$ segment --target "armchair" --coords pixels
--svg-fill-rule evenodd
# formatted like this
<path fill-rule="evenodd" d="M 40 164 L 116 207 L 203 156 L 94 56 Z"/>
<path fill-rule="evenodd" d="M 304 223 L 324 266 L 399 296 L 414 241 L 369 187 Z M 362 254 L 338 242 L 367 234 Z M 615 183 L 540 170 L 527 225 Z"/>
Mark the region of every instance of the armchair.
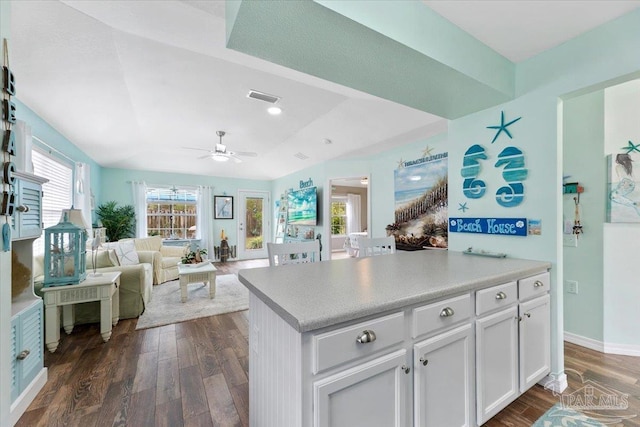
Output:
<path fill-rule="evenodd" d="M 162 245 L 162 238 L 159 236 L 154 236 L 150 237 L 133 239 L 136 250 L 139 255 L 144 252 L 152 251 L 153 281 L 154 285 L 177 279 L 179 276 L 177 266 L 185 252 L 184 247 L 168 246 Z"/>

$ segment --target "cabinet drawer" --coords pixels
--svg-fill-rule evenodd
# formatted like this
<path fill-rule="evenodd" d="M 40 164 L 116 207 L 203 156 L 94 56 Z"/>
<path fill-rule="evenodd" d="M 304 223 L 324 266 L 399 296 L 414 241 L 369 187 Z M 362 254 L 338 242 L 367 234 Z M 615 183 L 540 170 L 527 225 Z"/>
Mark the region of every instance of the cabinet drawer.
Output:
<path fill-rule="evenodd" d="M 366 357 L 391 346 L 404 342 L 404 313 L 396 313 L 332 331 L 313 336 L 313 374 L 358 358 Z M 365 331 L 371 331 L 375 336 L 375 340 L 369 333 L 369 339 L 360 339 L 367 342 L 358 342 L 358 338 L 362 336 Z"/>
<path fill-rule="evenodd" d="M 470 294 L 452 298 L 413 309 L 412 338 L 431 333 L 438 330 L 455 325 L 462 321 L 470 319 L 471 313 L 471 301 Z"/>
<path fill-rule="evenodd" d="M 544 294 L 550 291 L 550 276 L 548 272 L 522 279 L 518 281 L 518 287 L 519 299 L 522 301 Z"/>
<path fill-rule="evenodd" d="M 505 284 L 496 286 L 486 289 L 481 290 L 476 293 L 476 315 L 482 315 L 497 309 L 509 306 L 517 302 L 517 286 L 516 282 L 510 282 Z"/>

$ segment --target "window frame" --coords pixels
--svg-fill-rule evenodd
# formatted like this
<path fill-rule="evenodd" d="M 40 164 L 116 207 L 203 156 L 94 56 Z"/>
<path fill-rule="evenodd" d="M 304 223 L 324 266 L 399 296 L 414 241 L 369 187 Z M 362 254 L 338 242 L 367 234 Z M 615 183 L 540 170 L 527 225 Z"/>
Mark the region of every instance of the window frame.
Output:
<path fill-rule="evenodd" d="M 177 239 L 195 239 L 197 231 L 192 231 L 188 229 L 196 226 L 198 222 L 198 208 L 197 193 L 196 189 L 184 186 L 182 187 L 174 186 L 170 187 L 162 186 L 148 186 L 145 198 L 145 219 L 147 223 L 147 236 L 154 236 L 159 235 L 164 239 L 174 240 Z M 154 211 L 149 210 L 155 204 Z M 179 207 L 182 209 L 175 209 Z"/>
<path fill-rule="evenodd" d="M 332 196 L 330 203 L 330 227 L 331 237 L 341 237 L 347 235 L 347 198 L 344 196 Z M 334 203 L 340 203 L 344 205 L 344 215 L 334 215 L 333 211 L 333 207 Z M 337 225 L 333 225 L 333 221 L 334 217 L 343 218 L 343 224 Z M 334 228 L 339 226 L 345 233 L 339 233 L 333 234 Z"/>

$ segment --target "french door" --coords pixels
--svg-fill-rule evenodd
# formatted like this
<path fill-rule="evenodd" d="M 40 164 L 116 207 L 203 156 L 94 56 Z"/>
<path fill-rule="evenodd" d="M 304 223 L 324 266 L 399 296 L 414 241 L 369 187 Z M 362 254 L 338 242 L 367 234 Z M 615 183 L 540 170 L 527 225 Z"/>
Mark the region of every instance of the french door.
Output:
<path fill-rule="evenodd" d="M 269 228 L 270 222 L 269 218 L 270 212 L 270 196 L 269 192 L 238 190 L 238 196 L 239 200 L 238 221 L 238 259 L 245 259 L 265 258 L 268 256 L 266 243 L 270 232 Z"/>

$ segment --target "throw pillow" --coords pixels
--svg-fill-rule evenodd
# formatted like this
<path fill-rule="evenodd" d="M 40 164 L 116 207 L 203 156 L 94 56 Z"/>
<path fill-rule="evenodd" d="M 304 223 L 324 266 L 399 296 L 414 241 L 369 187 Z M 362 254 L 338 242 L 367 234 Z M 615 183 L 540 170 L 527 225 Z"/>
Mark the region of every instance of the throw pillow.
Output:
<path fill-rule="evenodd" d="M 100 250 L 95 253 L 96 263 L 96 268 L 113 267 L 111 266 L 117 265 L 117 258 L 114 250 Z M 87 252 L 87 270 L 93 269 L 93 262 L 94 254 L 91 252 Z M 116 263 L 112 262 L 114 257 L 116 259 Z"/>
<path fill-rule="evenodd" d="M 127 241 L 120 241 L 116 249 L 116 252 L 120 265 L 134 265 L 139 264 L 139 259 L 133 240 L 129 240 Z"/>

